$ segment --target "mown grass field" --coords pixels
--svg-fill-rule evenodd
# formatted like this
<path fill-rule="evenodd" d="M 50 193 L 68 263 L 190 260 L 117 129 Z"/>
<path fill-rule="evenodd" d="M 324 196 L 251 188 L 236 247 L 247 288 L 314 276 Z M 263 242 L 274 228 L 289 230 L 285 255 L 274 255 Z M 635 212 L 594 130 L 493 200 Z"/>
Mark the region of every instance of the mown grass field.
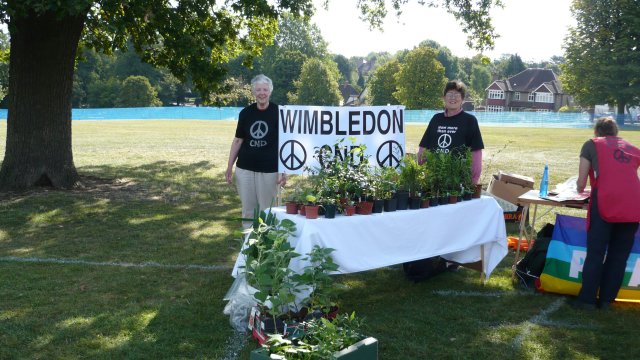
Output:
<path fill-rule="evenodd" d="M 232 282 L 230 271 L 239 249 L 239 200 L 233 188 L 224 183 L 223 176 L 235 122 L 217 121 L 74 121 L 74 160 L 87 185 L 85 190 L 67 191 L 41 190 L 0 195 L 0 359 L 108 359 L 119 358 L 142 359 L 246 359 L 256 344 L 247 336 L 234 334 L 223 313 L 223 297 Z M 466 270 L 444 274 L 417 285 L 404 280 L 400 266 L 336 277 L 336 281 L 344 286 L 339 295 L 340 308 L 366 318 L 366 333 L 380 340 L 380 359 L 639 359 L 640 351 L 637 345 L 640 305 L 619 304 L 610 312 L 581 313 L 567 306 L 565 297 L 522 290 L 512 284 L 510 268 L 514 257 L 510 253 L 483 286 L 476 271 Z M 482 181 L 487 185 L 490 174 L 500 170 L 532 176 L 538 181 L 545 163 L 549 164 L 551 185 L 577 174 L 579 148 L 591 134 L 591 130 L 502 128 L 482 127 L 486 149 Z M 407 126 L 407 150 L 415 151 L 425 125 Z M 640 131 L 624 131 L 621 136 L 640 146 Z M 0 153 L 4 153 L 6 120 L 0 123 Z"/>

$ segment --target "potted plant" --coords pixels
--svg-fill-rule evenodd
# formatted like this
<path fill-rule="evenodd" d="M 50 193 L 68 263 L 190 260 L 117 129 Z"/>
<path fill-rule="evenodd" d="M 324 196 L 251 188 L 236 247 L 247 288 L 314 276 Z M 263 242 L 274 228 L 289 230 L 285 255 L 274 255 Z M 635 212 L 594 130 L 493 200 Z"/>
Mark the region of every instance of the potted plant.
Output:
<path fill-rule="evenodd" d="M 383 176 L 384 168 L 378 167 L 371 171 L 370 175 L 370 179 L 369 183 L 372 196 L 373 206 L 372 213 L 382 213 L 384 206 L 384 199 L 382 195 L 383 190 L 382 189 Z"/>
<path fill-rule="evenodd" d="M 292 280 L 293 272 L 288 266 L 291 259 L 299 256 L 290 245 L 288 239 L 295 231 L 295 223 L 287 219 L 279 220 L 270 212 L 255 212 L 253 227 L 249 229 L 247 247 L 241 251 L 246 258 L 244 272 L 248 284 L 257 290 L 254 294 L 260 313 L 264 316 L 265 324 L 265 331 L 270 332 L 283 333 L 285 323 L 291 320 L 290 311 L 298 311 L 295 302 L 296 293 L 300 290 Z"/>
<path fill-rule="evenodd" d="M 283 196 L 285 200 L 285 208 L 287 214 L 297 214 L 298 212 L 300 203 L 299 202 L 300 194 L 301 190 L 299 184 L 295 184 L 297 185 L 291 190 L 285 190 Z"/>
<path fill-rule="evenodd" d="M 399 175 L 397 171 L 394 167 L 385 167 L 381 169 L 380 195 L 384 201 L 384 205 L 383 207 L 385 212 L 391 212 L 396 211 L 397 207 L 397 199 L 395 196 L 398 187 L 398 183 Z"/>
<path fill-rule="evenodd" d="M 317 219 L 318 217 L 319 208 L 320 206 L 316 203 L 317 197 L 312 194 L 310 194 L 306 196 L 305 213 L 305 215 L 307 219 Z"/>
<path fill-rule="evenodd" d="M 300 359 L 378 359 L 378 346 L 376 338 L 367 337 L 361 334 L 362 321 L 353 314 L 341 314 L 331 321 L 324 318 L 314 319 L 304 323 L 304 330 L 300 337 L 295 339 L 287 339 L 279 335 L 271 336 L 262 348 L 252 351 L 250 360 L 283 359 L 293 360 Z"/>
<path fill-rule="evenodd" d="M 347 199 L 344 204 L 343 207 L 343 214 L 346 216 L 351 216 L 355 214 L 356 212 L 356 208 L 354 200 L 348 199 Z"/>

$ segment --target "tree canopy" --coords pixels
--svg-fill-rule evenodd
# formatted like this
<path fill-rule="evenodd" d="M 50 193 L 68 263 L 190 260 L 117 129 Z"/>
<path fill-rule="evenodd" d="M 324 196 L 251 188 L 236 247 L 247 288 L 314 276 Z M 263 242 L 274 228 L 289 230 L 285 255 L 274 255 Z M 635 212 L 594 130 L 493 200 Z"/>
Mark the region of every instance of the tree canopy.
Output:
<path fill-rule="evenodd" d="M 404 59 L 404 63 L 400 67 L 400 71 L 396 74 L 397 86 L 397 90 L 394 96 L 409 109 L 436 108 L 441 108 L 443 104 L 442 99 L 442 91 L 446 83 L 446 79 L 444 75 L 444 66 L 436 59 L 437 53 L 435 49 L 427 47 L 418 47 L 408 53 Z"/>
<path fill-rule="evenodd" d="M 368 99 L 371 105 L 400 104 L 394 94 L 397 90 L 397 84 L 396 75 L 400 70 L 400 63 L 394 59 L 377 68 L 374 73 L 368 84 Z"/>
<path fill-rule="evenodd" d="M 324 62 L 319 59 L 313 58 L 306 60 L 301 70 L 300 77 L 294 83 L 296 89 L 295 93 L 290 93 L 289 100 L 294 104 L 317 105 L 331 105 L 335 106 L 340 105 L 341 97 L 338 86 L 337 77 L 338 69 L 332 69 Z"/>
<path fill-rule="evenodd" d="M 595 1 L 575 0 L 572 6 L 572 12 L 576 19 L 576 26 L 569 29 L 569 34 L 565 40 L 565 64 L 561 65 L 563 72 L 561 77 L 566 91 L 573 94 L 578 102 L 589 107 L 603 103 L 616 104 L 620 115 L 624 114 L 625 106 L 640 105 L 640 7 L 637 0 L 601 0 Z M 623 122 L 622 115 L 618 121 Z"/>

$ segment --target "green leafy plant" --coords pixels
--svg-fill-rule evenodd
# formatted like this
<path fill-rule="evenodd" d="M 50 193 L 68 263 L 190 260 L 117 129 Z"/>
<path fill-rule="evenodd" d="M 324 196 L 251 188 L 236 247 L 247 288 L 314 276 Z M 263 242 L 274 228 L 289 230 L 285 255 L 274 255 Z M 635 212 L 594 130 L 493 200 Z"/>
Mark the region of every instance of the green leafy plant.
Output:
<path fill-rule="evenodd" d="M 272 335 L 267 339 L 264 351 L 269 353 L 271 359 L 305 360 L 310 359 L 333 359 L 335 353 L 365 338 L 361 333 L 363 321 L 355 316 L 355 312 L 350 314 L 341 314 L 331 321 L 325 318 L 314 319 L 307 322 L 303 323 L 305 329 L 303 337 L 295 339 L 287 339 L 280 335 Z"/>
<path fill-rule="evenodd" d="M 292 280 L 294 273 L 288 266 L 291 259 L 300 256 L 291 246 L 288 239 L 295 231 L 295 223 L 287 219 L 279 220 L 270 212 L 255 213 L 253 226 L 249 231 L 247 246 L 242 252 L 246 257 L 245 270 L 247 282 L 258 290 L 254 295 L 256 299 L 262 306 L 264 311 L 274 318 L 288 313 L 291 307 L 295 307 L 295 296 L 299 289 Z"/>
<path fill-rule="evenodd" d="M 311 311 L 318 310 L 324 313 L 328 313 L 335 304 L 334 300 L 336 289 L 335 282 L 330 275 L 338 270 L 338 266 L 333 260 L 331 253 L 335 250 L 331 248 L 323 248 L 316 245 L 304 260 L 309 261 L 311 265 L 306 267 L 302 273 L 293 276 L 293 280 L 299 284 L 313 285 L 313 290 L 309 296 L 302 301 L 306 304 Z"/>
<path fill-rule="evenodd" d="M 400 187 L 404 190 L 409 192 L 411 196 L 413 196 L 420 191 L 419 187 L 421 172 L 422 174 L 423 168 L 418 163 L 415 155 L 411 154 L 407 154 L 401 161 L 400 172 Z"/>

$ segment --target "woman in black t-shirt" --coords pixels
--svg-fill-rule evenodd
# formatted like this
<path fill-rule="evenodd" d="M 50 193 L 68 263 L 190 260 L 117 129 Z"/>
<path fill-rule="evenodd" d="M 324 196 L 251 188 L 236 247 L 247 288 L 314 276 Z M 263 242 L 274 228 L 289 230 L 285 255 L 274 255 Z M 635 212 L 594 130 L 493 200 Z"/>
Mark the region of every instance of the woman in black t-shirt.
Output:
<path fill-rule="evenodd" d="M 251 220 L 255 208 L 265 210 L 275 204 L 279 186 L 284 186 L 286 182 L 286 174 L 278 175 L 278 105 L 270 102 L 270 97 L 273 87 L 271 79 L 261 74 L 251 80 L 252 92 L 256 99 L 256 103 L 249 105 L 240 112 L 234 139 L 231 145 L 225 177 L 227 183 L 231 184 L 233 176 L 233 166 L 236 165 L 235 177 L 237 189 L 242 203 L 242 218 Z M 251 221 L 245 220 L 242 226 L 247 227 L 251 225 Z"/>
<path fill-rule="evenodd" d="M 440 152 L 460 151 L 464 147 L 468 147 L 472 152 L 472 182 L 476 185 L 481 175 L 482 165 L 482 150 L 484 146 L 477 119 L 472 115 L 463 111 L 462 106 L 465 96 L 466 88 L 464 84 L 457 80 L 447 82 L 443 94 L 443 99 L 445 104 L 445 108 L 444 112 L 435 114 L 430 121 L 428 126 L 419 144 L 418 156 L 418 160 L 421 165 L 424 161 L 423 154 L 425 150 Z"/>

